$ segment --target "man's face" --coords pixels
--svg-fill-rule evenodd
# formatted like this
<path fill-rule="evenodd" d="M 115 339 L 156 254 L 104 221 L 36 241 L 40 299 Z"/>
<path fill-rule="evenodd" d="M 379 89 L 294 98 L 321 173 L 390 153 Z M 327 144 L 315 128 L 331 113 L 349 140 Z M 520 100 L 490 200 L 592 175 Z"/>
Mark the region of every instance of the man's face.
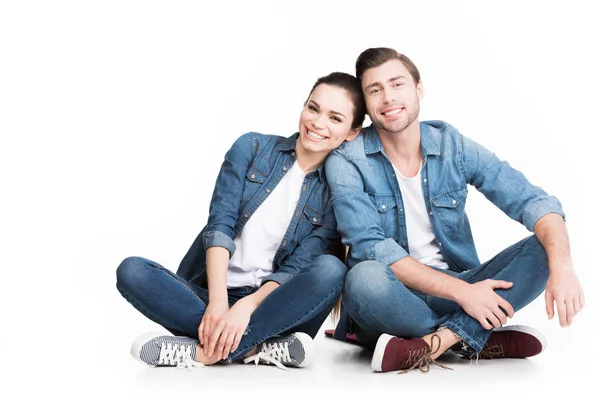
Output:
<path fill-rule="evenodd" d="M 362 87 L 366 102 L 367 112 L 372 122 L 379 132 L 384 131 L 390 133 L 400 133 L 414 122 L 418 117 L 420 107 L 419 102 L 423 95 L 421 81 L 417 85 L 408 71 L 401 61 L 393 59 L 378 67 L 372 68 L 365 71 L 362 77 Z"/>

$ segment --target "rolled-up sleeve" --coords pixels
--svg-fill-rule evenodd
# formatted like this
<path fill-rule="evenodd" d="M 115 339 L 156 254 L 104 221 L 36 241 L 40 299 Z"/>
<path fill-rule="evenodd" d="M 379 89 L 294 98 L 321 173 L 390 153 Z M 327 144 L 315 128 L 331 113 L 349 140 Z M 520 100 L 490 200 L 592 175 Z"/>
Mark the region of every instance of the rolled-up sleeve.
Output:
<path fill-rule="evenodd" d="M 349 161 L 342 155 L 334 151 L 328 158 L 326 162 L 326 172 L 332 195 L 332 201 L 339 232 L 341 234 L 343 243 L 350 247 L 349 267 L 358 262 L 368 260 L 374 260 L 389 265 L 409 255 L 393 238 L 387 238 L 381 228 L 379 214 L 365 190 L 363 180 L 357 165 Z"/>

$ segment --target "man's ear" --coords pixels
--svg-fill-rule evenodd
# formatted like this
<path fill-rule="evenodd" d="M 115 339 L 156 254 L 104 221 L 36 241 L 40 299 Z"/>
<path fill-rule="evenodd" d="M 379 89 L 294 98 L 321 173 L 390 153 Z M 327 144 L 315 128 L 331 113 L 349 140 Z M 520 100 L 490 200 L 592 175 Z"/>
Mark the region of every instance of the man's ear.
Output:
<path fill-rule="evenodd" d="M 357 138 L 360 133 L 362 129 L 362 126 L 351 131 L 348 135 L 345 140 L 349 142 Z"/>

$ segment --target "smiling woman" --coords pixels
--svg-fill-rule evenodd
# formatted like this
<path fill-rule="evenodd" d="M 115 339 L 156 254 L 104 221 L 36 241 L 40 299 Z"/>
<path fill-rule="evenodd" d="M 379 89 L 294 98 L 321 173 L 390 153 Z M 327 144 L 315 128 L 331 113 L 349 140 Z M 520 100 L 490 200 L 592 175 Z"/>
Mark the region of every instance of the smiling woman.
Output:
<path fill-rule="evenodd" d="M 132 345 L 132 355 L 147 365 L 176 365 L 181 366 L 210 365 L 222 360 L 274 364 L 282 368 L 307 366 L 313 356 L 312 341 L 340 295 L 346 274 L 346 266 L 341 260 L 329 254 L 339 240 L 323 165 L 328 154 L 344 142 L 357 138 L 366 114 L 359 81 L 347 73 L 335 72 L 316 80 L 301 111 L 298 132 L 289 137 L 248 133 L 238 138 L 226 155 L 214 189 L 208 222 L 183 259 L 176 274 L 148 259 L 137 257 L 126 258 L 117 269 L 117 288 L 128 301 L 143 314 L 178 336 L 149 333 L 142 335 Z"/>

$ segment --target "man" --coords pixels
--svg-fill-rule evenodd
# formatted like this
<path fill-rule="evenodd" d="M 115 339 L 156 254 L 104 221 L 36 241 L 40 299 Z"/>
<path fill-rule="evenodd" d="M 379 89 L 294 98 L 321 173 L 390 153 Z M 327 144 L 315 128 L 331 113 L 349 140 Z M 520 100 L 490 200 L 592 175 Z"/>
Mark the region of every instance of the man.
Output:
<path fill-rule="evenodd" d="M 423 87 L 418 70 L 410 59 L 390 48 L 371 48 L 363 52 L 356 61 L 356 76 L 360 79 L 371 123 L 358 138 L 334 151 L 327 160 L 326 170 L 339 231 L 349 250 L 347 263 L 349 267 L 342 298 L 343 315 L 334 336 L 342 339 L 351 330 L 363 344 L 375 348 L 371 367 L 377 371 L 408 370 L 418 367 L 426 373 L 430 363 L 449 348 L 467 356 L 489 358 L 534 356 L 544 350 L 545 340 L 540 332 L 525 326 L 503 326 L 509 317 L 535 299 L 545 288 L 546 311 L 551 319 L 556 308 L 561 326 L 568 326 L 584 305 L 583 290 L 573 269 L 563 211 L 558 200 L 527 181 L 525 177 L 479 144 L 465 137 L 449 124 L 441 121 L 419 122 L 419 102 L 423 96 Z M 535 234 L 511 246 L 483 264 L 479 262 L 465 209 L 468 185 L 472 185 L 509 216 Z"/>

